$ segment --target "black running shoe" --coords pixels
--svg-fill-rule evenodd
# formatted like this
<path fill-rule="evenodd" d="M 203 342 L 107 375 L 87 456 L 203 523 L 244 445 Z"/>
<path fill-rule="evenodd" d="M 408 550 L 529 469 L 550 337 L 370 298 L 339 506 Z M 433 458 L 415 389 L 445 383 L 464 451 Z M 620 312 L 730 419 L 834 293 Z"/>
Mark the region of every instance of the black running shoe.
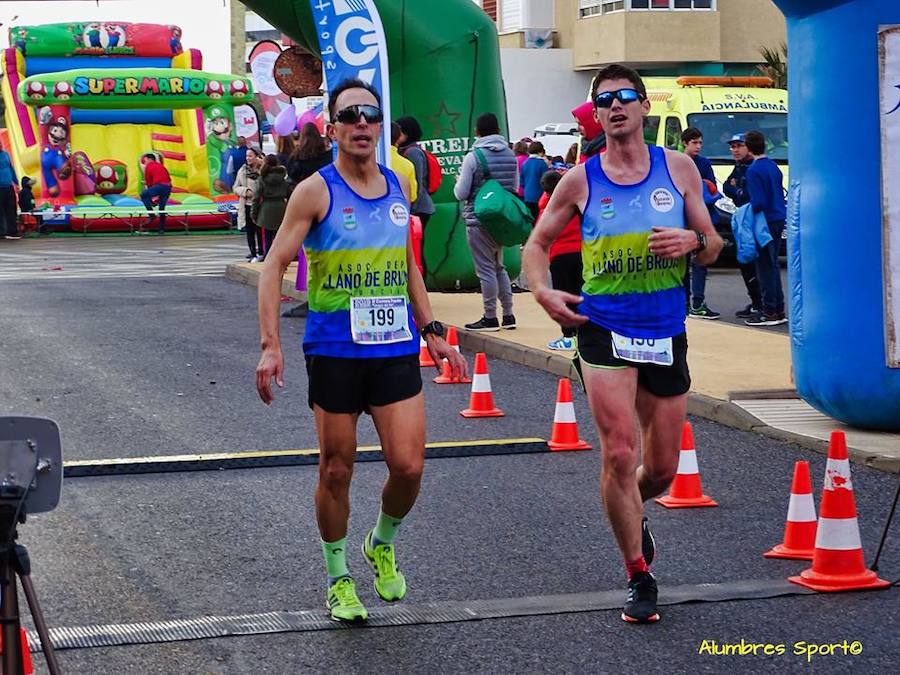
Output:
<path fill-rule="evenodd" d="M 741 310 L 735 311 L 735 317 L 743 319 L 749 319 L 755 316 L 756 314 L 761 313 L 761 309 L 752 305 L 753 304 L 748 304 Z"/>
<path fill-rule="evenodd" d="M 503 315 L 501 324 L 501 328 L 511 330 L 516 328 L 516 319 L 514 315 Z"/>
<path fill-rule="evenodd" d="M 496 332 L 500 330 L 500 324 L 497 318 L 492 318 L 482 317 L 481 319 L 473 323 L 465 324 L 465 329 L 472 331 L 492 332 Z"/>
<path fill-rule="evenodd" d="M 649 528 L 648 519 L 645 515 L 642 520 L 642 554 L 647 565 L 650 565 L 654 560 L 656 553 L 656 546 L 655 539 Z"/>
<path fill-rule="evenodd" d="M 653 623 L 659 620 L 659 615 L 657 611 L 657 599 L 658 591 L 656 581 L 652 574 L 648 572 L 639 572 L 632 577 L 628 586 L 628 597 L 621 616 L 624 621 L 632 623 Z"/>

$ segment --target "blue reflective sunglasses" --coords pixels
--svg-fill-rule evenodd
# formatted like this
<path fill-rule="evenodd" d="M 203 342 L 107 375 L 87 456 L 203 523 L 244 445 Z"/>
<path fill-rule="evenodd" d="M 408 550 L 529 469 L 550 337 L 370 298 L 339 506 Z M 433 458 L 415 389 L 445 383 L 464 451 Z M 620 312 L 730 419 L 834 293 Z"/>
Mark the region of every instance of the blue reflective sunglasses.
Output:
<path fill-rule="evenodd" d="M 624 105 L 629 103 L 643 100 L 644 98 L 639 92 L 632 88 L 624 88 L 616 91 L 609 91 L 598 94 L 594 99 L 594 103 L 597 108 L 611 108 L 614 98 Z"/>

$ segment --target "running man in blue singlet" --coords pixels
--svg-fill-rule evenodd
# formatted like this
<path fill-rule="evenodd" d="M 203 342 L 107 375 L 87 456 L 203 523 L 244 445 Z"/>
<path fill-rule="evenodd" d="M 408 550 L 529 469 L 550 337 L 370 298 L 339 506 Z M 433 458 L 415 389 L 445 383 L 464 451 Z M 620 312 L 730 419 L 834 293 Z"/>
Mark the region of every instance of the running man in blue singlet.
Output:
<path fill-rule="evenodd" d="M 303 345 L 309 382 L 309 404 L 314 413 L 320 449 L 319 480 L 314 501 L 328 578 L 326 603 L 335 621 L 360 621 L 368 618 L 346 563 L 349 490 L 357 446 L 357 420 L 362 411 L 372 415 L 389 472 L 377 521 L 362 543 L 363 555 L 375 572 L 374 589 L 385 601 L 398 601 L 406 595 L 406 580 L 397 565 L 393 543 L 401 521 L 413 506 L 419 490 L 424 463 L 425 413 L 418 356 L 421 333 L 436 364 L 448 360 L 454 375 L 467 375 L 467 362 L 443 339 L 444 327 L 434 319 L 425 286 L 414 260 L 409 234 L 409 181 L 377 163 L 375 153 L 384 120 L 376 90 L 359 80 L 347 80 L 330 92 L 328 134 L 338 148 L 336 161 L 299 184 L 292 194 L 281 226 L 259 280 L 259 307 L 262 353 L 256 372 L 256 388 L 264 404 L 273 403 L 272 380 L 284 387 L 284 363 L 279 334 L 279 307 L 283 274 L 303 244 L 309 265 L 308 294 L 309 311 Z"/>
<path fill-rule="evenodd" d="M 657 585 L 648 567 L 655 554 L 655 543 L 643 516 L 643 502 L 664 492 L 676 473 L 690 380 L 686 358 L 684 270 L 686 254 L 693 252 L 699 265 L 714 262 L 724 244 L 713 228 L 703 199 L 700 174 L 688 156 L 644 143 L 643 123 L 651 108 L 643 82 L 634 70 L 613 64 L 599 71 L 593 82 L 594 115 L 607 136 L 607 151 L 570 170 L 562 179 L 527 244 L 523 256 L 531 291 L 552 319 L 563 325 L 578 325 L 576 358 L 604 449 L 600 489 L 613 532 L 624 559 L 630 587 L 622 618 L 628 622 L 657 622 Z M 548 288 L 548 249 L 574 215 L 582 216 L 583 297 Z M 635 414 L 640 422 L 641 438 L 635 429 Z"/>

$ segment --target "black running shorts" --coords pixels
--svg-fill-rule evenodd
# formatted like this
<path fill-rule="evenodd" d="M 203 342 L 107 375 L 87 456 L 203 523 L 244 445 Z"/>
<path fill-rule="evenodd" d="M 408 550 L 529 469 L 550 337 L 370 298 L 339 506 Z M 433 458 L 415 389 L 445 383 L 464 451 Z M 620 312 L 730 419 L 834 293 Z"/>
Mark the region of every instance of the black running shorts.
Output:
<path fill-rule="evenodd" d="M 619 358 L 614 353 L 610 331 L 591 322 L 579 325 L 577 337 L 576 368 L 588 367 L 609 369 L 634 368 L 638 370 L 638 385 L 655 396 L 664 397 L 678 396 L 689 392 L 691 381 L 686 358 L 687 352 L 687 338 L 685 332 L 673 337 L 673 364 L 669 366 L 650 363 L 637 363 Z"/>
<path fill-rule="evenodd" d="M 308 402 L 310 407 L 317 405 L 327 412 L 348 414 L 368 412 L 371 406 L 384 406 L 414 397 L 422 390 L 422 383 L 418 353 L 407 356 L 365 359 L 307 355 L 306 364 L 309 382 Z"/>

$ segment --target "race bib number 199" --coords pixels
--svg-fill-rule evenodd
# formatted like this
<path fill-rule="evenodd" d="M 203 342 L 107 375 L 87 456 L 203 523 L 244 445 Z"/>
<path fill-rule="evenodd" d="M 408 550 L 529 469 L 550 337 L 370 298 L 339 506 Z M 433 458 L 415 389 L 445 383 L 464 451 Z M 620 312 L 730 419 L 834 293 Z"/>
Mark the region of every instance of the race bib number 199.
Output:
<path fill-rule="evenodd" d="M 391 296 L 387 297 L 351 297 L 351 332 L 353 341 L 358 344 L 387 344 L 411 340 L 412 336 L 408 323 L 407 300 L 401 296 Z"/>
<path fill-rule="evenodd" d="M 637 363 L 651 363 L 664 366 L 673 366 L 673 338 L 650 339 L 642 338 L 630 338 L 611 331 L 613 352 L 617 358 Z"/>

